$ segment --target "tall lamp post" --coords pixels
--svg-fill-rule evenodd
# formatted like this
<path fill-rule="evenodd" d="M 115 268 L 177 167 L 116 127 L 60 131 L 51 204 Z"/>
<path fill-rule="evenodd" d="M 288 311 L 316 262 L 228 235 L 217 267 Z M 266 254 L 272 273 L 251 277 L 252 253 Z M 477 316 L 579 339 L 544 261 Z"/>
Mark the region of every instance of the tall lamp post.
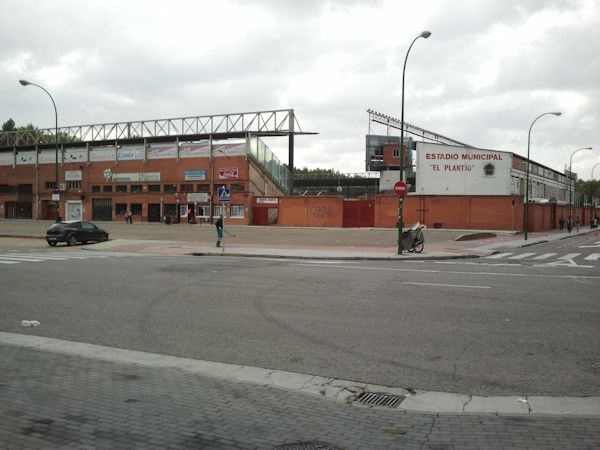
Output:
<path fill-rule="evenodd" d="M 51 95 L 46 89 L 39 85 L 25 80 L 19 80 L 19 83 L 24 86 L 32 85 L 37 87 L 43 90 L 50 98 L 52 102 L 54 108 L 55 114 L 55 189 L 58 190 L 59 188 L 58 165 L 58 118 L 56 105 L 54 100 Z M 59 207 L 59 200 L 55 200 L 56 223 L 61 221 Z"/>
<path fill-rule="evenodd" d="M 529 182 L 530 150 L 530 143 L 531 131 L 533 126 L 537 120 L 546 115 L 551 115 L 560 116 L 562 112 L 547 112 L 538 116 L 532 123 L 529 129 L 528 136 L 527 154 L 526 167 L 526 194 L 524 208 L 524 218 L 523 222 L 524 235 L 524 239 L 527 240 L 528 236 L 528 215 L 529 193 Z"/>
<path fill-rule="evenodd" d="M 592 150 L 592 147 L 586 147 L 584 148 L 580 148 L 572 152 L 570 159 L 569 168 L 569 219 L 572 219 L 572 214 L 574 195 L 574 186 L 572 172 L 572 160 L 574 155 L 578 152 L 582 150 Z"/>
<path fill-rule="evenodd" d="M 424 31 L 413 40 L 408 49 L 406 54 L 403 68 L 402 81 L 401 110 L 401 125 L 400 148 L 400 164 L 399 181 L 404 181 L 404 139 L 404 103 L 405 81 L 405 75 L 407 60 L 411 49 L 417 39 L 421 38 L 428 39 L 431 35 L 431 31 Z M 401 255 L 403 250 L 402 236 L 403 224 L 403 207 L 404 197 L 399 197 L 398 228 L 398 254 Z"/>

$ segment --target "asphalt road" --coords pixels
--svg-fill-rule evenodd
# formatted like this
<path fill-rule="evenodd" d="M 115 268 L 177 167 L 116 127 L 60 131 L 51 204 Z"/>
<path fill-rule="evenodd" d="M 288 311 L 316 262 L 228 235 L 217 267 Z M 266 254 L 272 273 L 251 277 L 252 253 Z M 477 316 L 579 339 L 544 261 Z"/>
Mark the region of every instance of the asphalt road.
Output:
<path fill-rule="evenodd" d="M 511 255 L 477 260 L 412 262 L 392 261 L 312 261 L 203 257 L 152 256 L 83 251 L 83 247 L 50 249 L 43 242 L 20 249 L 1 240 L 0 260 L 14 262 L 0 265 L 3 287 L 0 293 L 0 331 L 25 333 L 180 356 L 300 372 L 393 386 L 484 395 L 597 395 L 600 391 L 600 307 L 600 260 L 584 259 L 599 252 L 595 247 L 578 248 L 591 242 L 576 237 L 566 241 L 504 252 Z M 37 319 L 42 325 L 36 328 L 22 328 L 22 319 Z M 547 253 L 556 253 L 539 260 L 533 259 Z M 511 261 L 516 254 L 530 254 Z"/>

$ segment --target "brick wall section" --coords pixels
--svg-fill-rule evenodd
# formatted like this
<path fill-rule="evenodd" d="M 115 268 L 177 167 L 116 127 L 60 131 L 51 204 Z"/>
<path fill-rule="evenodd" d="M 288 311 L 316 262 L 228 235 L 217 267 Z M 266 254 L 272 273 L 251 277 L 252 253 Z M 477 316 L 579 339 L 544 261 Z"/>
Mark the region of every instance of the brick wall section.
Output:
<path fill-rule="evenodd" d="M 343 227 L 343 199 L 339 197 L 281 197 L 279 207 L 279 223 L 281 226 L 322 227 Z"/>

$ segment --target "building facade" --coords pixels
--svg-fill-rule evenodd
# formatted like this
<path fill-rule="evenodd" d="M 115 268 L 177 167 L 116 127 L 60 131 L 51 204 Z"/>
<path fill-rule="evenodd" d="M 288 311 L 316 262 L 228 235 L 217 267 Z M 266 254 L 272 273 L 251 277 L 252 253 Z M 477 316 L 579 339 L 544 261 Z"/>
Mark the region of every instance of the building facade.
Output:
<path fill-rule="evenodd" d="M 123 220 L 127 211 L 133 213 L 133 220 L 154 222 L 209 221 L 223 214 L 232 223 L 251 224 L 252 198 L 256 195 L 286 195 L 292 176 L 259 137 L 249 137 L 245 139 L 217 141 L 182 142 L 178 141 L 130 145 L 93 146 L 89 144 L 69 146 L 61 145 L 58 153 L 53 149 L 3 150 L 0 154 L 0 217 L 8 218 L 54 219 L 58 216 L 64 220 Z"/>

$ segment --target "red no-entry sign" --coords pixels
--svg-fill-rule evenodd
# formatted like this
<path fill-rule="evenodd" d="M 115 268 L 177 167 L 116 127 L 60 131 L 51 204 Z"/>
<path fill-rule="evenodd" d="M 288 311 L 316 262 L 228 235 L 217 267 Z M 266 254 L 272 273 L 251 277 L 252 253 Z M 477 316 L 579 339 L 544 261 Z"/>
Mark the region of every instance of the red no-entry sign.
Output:
<path fill-rule="evenodd" d="M 394 191 L 397 196 L 402 197 L 407 193 L 408 189 L 406 183 L 402 181 L 400 181 L 394 184 Z"/>

